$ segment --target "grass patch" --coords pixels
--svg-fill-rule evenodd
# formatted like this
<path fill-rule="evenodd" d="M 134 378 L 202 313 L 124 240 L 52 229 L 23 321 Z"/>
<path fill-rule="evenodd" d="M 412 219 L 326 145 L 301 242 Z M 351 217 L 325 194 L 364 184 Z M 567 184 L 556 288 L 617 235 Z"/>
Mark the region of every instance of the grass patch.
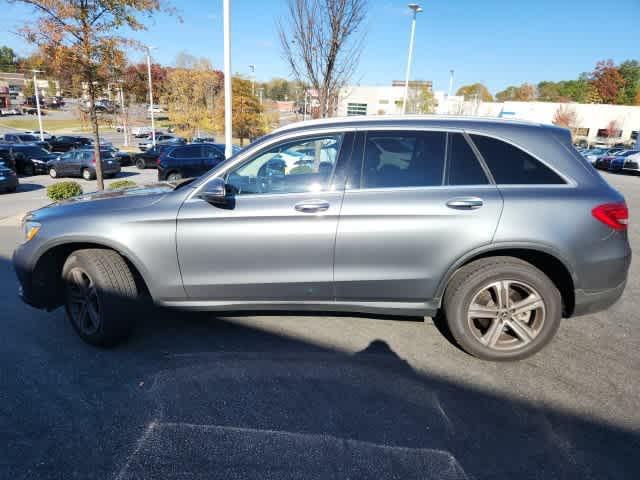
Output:
<path fill-rule="evenodd" d="M 61 130 L 67 130 L 71 129 L 78 130 L 89 133 L 91 132 L 91 127 L 86 125 L 86 128 L 82 129 L 81 122 L 77 119 L 48 119 L 45 115 L 43 118 L 43 129 L 51 133 Z M 37 115 L 32 118 L 10 118 L 4 117 L 0 119 L 0 126 L 21 130 L 39 130 Z M 100 125 L 101 130 L 111 129 L 104 125 Z"/>

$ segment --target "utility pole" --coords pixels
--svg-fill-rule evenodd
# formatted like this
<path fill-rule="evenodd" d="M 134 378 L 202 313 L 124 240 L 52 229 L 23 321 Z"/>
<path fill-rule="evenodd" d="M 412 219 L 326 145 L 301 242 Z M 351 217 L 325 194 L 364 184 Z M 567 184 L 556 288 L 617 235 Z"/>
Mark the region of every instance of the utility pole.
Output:
<path fill-rule="evenodd" d="M 408 95 L 409 79 L 413 53 L 414 41 L 415 34 L 416 20 L 417 13 L 421 13 L 423 11 L 421 7 L 417 4 L 409 4 L 408 7 L 413 11 L 413 15 L 411 27 L 410 41 L 409 45 L 408 58 L 406 70 L 404 94 L 402 110 L 402 114 L 406 114 L 407 101 Z"/>
<path fill-rule="evenodd" d="M 155 146 L 156 144 L 155 119 L 154 116 L 154 111 L 153 92 L 152 85 L 151 66 L 150 51 L 152 47 L 147 46 L 147 62 L 149 91 L 150 107 L 149 107 L 151 123 L 152 135 L 152 145 Z"/>
<path fill-rule="evenodd" d="M 454 71 L 452 68 L 449 73 L 450 73 L 449 89 L 448 93 L 448 97 L 451 97 L 453 93 L 454 77 Z"/>
<path fill-rule="evenodd" d="M 231 62 L 230 15 L 231 17 L 231 9 L 230 0 L 223 0 L 223 25 L 224 47 L 224 99 L 225 113 L 224 117 L 225 131 L 225 154 L 226 158 L 230 158 L 233 154 L 232 147 L 232 93 Z"/>
<path fill-rule="evenodd" d="M 252 96 L 255 96 L 255 66 L 254 64 L 250 64 L 249 67 L 251 71 L 251 78 L 252 92 Z"/>
<path fill-rule="evenodd" d="M 41 70 L 32 70 L 33 74 L 34 92 L 36 102 L 37 114 L 39 126 L 39 133 L 40 141 L 44 141 L 44 137 L 42 120 L 40 104 L 39 97 L 37 81 L 36 73 L 41 73 Z"/>
<path fill-rule="evenodd" d="M 119 95 L 121 107 L 121 117 L 123 129 L 124 139 L 124 146 L 128 146 L 128 136 L 127 115 L 125 109 L 124 97 L 123 90 L 123 85 L 124 81 L 122 79 L 118 80 L 119 88 Z"/>

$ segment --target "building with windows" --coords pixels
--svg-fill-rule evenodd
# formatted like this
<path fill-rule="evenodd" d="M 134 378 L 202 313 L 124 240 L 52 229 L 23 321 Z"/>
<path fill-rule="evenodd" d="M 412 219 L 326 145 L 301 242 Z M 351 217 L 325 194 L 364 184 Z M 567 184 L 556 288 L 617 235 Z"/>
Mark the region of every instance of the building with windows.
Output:
<path fill-rule="evenodd" d="M 0 82 L 7 83 L 10 100 L 10 104 L 4 107 L 23 105 L 25 101 L 25 88 L 27 84 L 32 83 L 32 77 L 19 72 L 0 72 Z M 41 97 L 60 95 L 60 85 L 58 81 L 44 78 L 38 78 L 37 81 L 38 92 Z"/>

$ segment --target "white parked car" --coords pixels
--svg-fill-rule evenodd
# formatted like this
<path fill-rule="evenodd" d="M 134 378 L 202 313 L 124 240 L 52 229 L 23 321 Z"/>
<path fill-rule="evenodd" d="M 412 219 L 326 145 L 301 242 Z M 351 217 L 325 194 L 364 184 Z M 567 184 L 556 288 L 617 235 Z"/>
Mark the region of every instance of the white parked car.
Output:
<path fill-rule="evenodd" d="M 143 126 L 141 127 L 134 127 L 130 130 L 134 136 L 134 137 L 139 138 L 146 137 L 151 134 L 152 130 L 151 127 L 147 126 Z"/>
<path fill-rule="evenodd" d="M 35 130 L 31 131 L 26 131 L 23 133 L 35 136 L 39 138 L 40 136 L 40 131 L 38 130 Z M 49 133 L 45 131 L 42 131 L 43 136 L 45 140 L 50 140 L 52 137 L 53 136 Z"/>

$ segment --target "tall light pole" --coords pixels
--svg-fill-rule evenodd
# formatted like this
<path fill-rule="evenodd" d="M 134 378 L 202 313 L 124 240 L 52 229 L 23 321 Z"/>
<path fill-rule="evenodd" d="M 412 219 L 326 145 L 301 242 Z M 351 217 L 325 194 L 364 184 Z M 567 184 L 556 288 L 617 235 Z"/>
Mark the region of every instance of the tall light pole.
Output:
<path fill-rule="evenodd" d="M 44 142 L 44 137 L 42 120 L 40 104 L 36 74 L 41 72 L 40 70 L 36 70 L 32 70 L 33 74 L 34 94 L 35 95 L 37 112 L 39 127 L 39 132 L 40 140 Z"/>
<path fill-rule="evenodd" d="M 154 114 L 153 92 L 152 87 L 151 64 L 150 52 L 153 47 L 147 46 L 147 62 L 149 91 L 150 107 L 149 107 L 151 123 L 152 135 L 152 145 L 155 146 L 156 144 L 155 121 Z"/>
<path fill-rule="evenodd" d="M 120 79 L 118 80 L 119 88 L 119 96 L 121 108 L 121 117 L 123 130 L 124 140 L 124 146 L 128 146 L 128 137 L 127 116 L 125 111 L 125 107 L 123 90 L 123 86 L 124 80 Z"/>
<path fill-rule="evenodd" d="M 231 66 L 231 50 L 230 27 L 230 21 L 231 11 L 230 0 L 223 0 L 223 25 L 224 47 L 224 99 L 225 113 L 224 117 L 225 131 L 225 154 L 226 158 L 230 158 L 233 154 L 232 147 L 232 89 Z"/>
<path fill-rule="evenodd" d="M 407 6 L 413 11 L 413 15 L 411 27 L 411 31 L 407 63 L 405 79 L 404 97 L 403 101 L 402 114 L 406 114 L 406 110 L 408 94 L 409 79 L 413 53 L 414 39 L 415 35 L 416 19 L 417 13 L 421 13 L 423 11 L 421 7 L 417 4 L 412 3 Z"/>
<path fill-rule="evenodd" d="M 450 71 L 450 79 L 449 86 L 448 97 L 451 97 L 453 94 L 454 76 L 455 71 L 452 69 Z"/>
<path fill-rule="evenodd" d="M 251 78 L 252 92 L 252 96 L 256 95 L 255 94 L 255 66 L 254 64 L 250 64 L 249 67 L 251 71 Z"/>

